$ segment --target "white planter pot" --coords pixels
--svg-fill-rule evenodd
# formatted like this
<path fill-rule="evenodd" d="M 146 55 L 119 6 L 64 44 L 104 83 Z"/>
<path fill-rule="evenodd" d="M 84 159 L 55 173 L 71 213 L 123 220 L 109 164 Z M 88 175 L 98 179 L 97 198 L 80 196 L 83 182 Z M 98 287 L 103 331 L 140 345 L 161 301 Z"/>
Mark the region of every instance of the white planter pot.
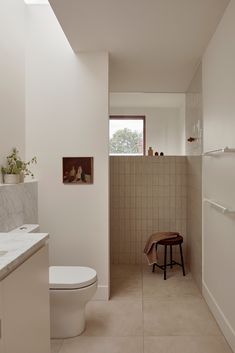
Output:
<path fill-rule="evenodd" d="M 23 173 L 20 173 L 20 183 L 24 183 L 24 179 L 25 177 Z"/>
<path fill-rule="evenodd" d="M 7 184 L 16 184 L 20 182 L 20 175 L 18 174 L 4 174 L 4 183 Z"/>

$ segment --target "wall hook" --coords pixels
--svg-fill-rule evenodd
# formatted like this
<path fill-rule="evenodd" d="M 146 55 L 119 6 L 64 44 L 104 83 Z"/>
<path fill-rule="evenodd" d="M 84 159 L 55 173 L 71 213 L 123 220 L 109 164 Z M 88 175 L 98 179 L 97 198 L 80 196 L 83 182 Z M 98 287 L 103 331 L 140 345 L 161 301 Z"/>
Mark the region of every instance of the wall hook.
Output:
<path fill-rule="evenodd" d="M 186 140 L 189 142 L 193 142 L 197 140 L 199 138 L 192 137 L 190 137 Z"/>

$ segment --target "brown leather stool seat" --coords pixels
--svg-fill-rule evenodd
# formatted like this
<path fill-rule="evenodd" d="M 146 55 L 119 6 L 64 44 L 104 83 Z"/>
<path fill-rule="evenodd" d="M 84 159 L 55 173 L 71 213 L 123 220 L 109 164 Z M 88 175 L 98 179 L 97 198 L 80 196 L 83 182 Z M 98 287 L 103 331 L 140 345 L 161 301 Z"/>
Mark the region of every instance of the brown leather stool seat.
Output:
<path fill-rule="evenodd" d="M 154 272 L 155 266 L 156 266 L 163 270 L 164 272 L 164 280 L 166 280 L 166 272 L 167 266 L 169 266 L 173 269 L 173 265 L 178 265 L 182 267 L 183 275 L 184 276 L 185 276 L 185 272 L 183 254 L 182 249 L 183 237 L 180 235 L 176 236 L 178 237 L 163 240 L 159 241 L 156 245 L 156 251 L 158 245 L 162 245 L 165 246 L 164 257 L 164 265 L 153 264 L 153 267 L 152 272 Z M 173 260 L 172 257 L 172 246 L 176 246 L 174 245 L 179 245 L 181 261 L 181 263 L 179 263 Z M 170 246 L 170 262 L 168 265 L 167 262 L 167 246 Z"/>

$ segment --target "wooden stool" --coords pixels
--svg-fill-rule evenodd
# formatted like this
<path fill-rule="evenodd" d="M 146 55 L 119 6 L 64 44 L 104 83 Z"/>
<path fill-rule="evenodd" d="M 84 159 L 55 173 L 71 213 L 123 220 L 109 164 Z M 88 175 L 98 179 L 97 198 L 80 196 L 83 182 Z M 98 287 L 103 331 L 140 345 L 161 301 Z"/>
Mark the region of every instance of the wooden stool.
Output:
<path fill-rule="evenodd" d="M 174 264 L 176 264 L 182 267 L 183 275 L 184 276 L 185 276 L 185 272 L 183 256 L 182 248 L 183 238 L 182 236 L 178 235 L 177 237 L 159 241 L 156 245 L 156 250 L 157 252 L 157 247 L 158 245 L 162 245 L 165 246 L 164 257 L 164 265 L 153 264 L 152 272 L 154 272 L 155 266 L 156 266 L 163 270 L 164 272 L 164 280 L 166 280 L 166 272 L 167 266 L 170 266 L 172 269 Z M 181 260 L 181 264 L 173 260 L 172 259 L 172 246 L 174 246 L 175 245 L 179 245 L 180 251 Z M 170 264 L 167 264 L 167 248 L 168 244 L 170 247 Z"/>

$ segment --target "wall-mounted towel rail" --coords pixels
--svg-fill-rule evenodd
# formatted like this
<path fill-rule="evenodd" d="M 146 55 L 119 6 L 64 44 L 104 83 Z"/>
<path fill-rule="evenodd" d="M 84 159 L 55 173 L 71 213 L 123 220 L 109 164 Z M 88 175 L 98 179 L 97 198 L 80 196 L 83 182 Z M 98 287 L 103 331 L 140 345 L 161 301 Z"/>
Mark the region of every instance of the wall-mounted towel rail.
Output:
<path fill-rule="evenodd" d="M 232 210 L 212 200 L 208 199 L 204 199 L 204 202 L 206 202 L 210 204 L 211 206 L 212 207 L 216 209 L 224 214 L 235 214 L 235 210 Z"/>
<path fill-rule="evenodd" d="M 221 153 L 235 153 L 235 148 L 232 148 L 226 147 L 224 148 L 218 149 L 205 152 L 204 155 L 204 156 L 208 156 L 212 154 Z"/>

